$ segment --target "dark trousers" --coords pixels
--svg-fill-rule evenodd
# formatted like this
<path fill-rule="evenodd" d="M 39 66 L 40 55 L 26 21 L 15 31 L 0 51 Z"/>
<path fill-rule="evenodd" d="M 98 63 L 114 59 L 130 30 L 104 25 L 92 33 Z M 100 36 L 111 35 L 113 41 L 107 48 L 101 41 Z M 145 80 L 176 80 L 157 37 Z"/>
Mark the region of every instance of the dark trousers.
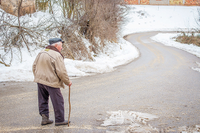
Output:
<path fill-rule="evenodd" d="M 60 88 L 55 88 L 38 83 L 37 82 L 38 88 L 38 99 L 39 111 L 40 115 L 45 114 L 48 118 L 49 116 L 49 104 L 48 106 L 49 100 L 49 95 L 51 99 L 53 105 L 55 118 L 55 122 L 63 122 L 65 120 L 64 117 L 64 100 L 60 90 Z"/>

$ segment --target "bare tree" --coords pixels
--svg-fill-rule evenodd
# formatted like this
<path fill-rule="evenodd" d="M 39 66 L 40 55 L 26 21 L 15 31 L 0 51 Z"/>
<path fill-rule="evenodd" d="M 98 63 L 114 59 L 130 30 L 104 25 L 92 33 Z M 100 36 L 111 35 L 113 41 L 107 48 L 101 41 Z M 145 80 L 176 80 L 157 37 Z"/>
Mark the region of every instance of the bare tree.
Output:
<path fill-rule="evenodd" d="M 1 44 L 0 47 L 4 49 L 4 53 L 1 53 L 0 58 L 0 63 L 5 65 L 6 66 L 10 66 L 13 58 L 13 48 L 18 49 L 19 56 L 21 61 L 22 61 L 22 57 L 21 48 L 26 47 L 27 49 L 30 53 L 31 54 L 30 46 L 35 45 L 39 45 L 41 40 L 42 32 L 41 25 L 37 26 L 31 26 L 30 24 L 30 20 L 25 19 L 20 17 L 21 15 L 21 10 L 22 0 L 20 0 L 18 8 L 18 17 L 14 16 L 11 15 L 1 10 L 0 13 L 1 14 L 0 19 L 0 37 L 1 35 L 0 44 Z M 10 61 L 5 61 L 6 58 L 10 58 Z"/>
<path fill-rule="evenodd" d="M 0 33 L 1 41 L 0 39 L 1 46 L 4 50 L 4 54 L 0 54 L 0 59 L 1 63 L 7 66 L 11 65 L 13 54 L 13 48 L 17 48 L 22 61 L 21 47 L 22 48 L 26 47 L 31 55 L 31 47 L 34 46 L 38 47 L 48 38 L 52 37 L 56 35 L 61 37 L 66 43 L 62 52 L 66 58 L 86 60 L 92 60 L 91 52 L 98 53 L 105 45 L 104 41 L 117 42 L 117 34 L 120 28 L 121 22 L 122 22 L 125 9 L 123 4 L 123 0 L 62 0 L 36 0 L 37 9 L 48 10 L 52 17 L 45 17 L 40 20 L 37 24 L 31 25 L 29 24 L 31 23 L 29 19 L 21 17 L 15 17 L 1 11 L 0 22 Z M 88 39 L 92 45 L 90 47 L 86 46 L 83 40 L 84 38 Z M 18 11 L 18 16 L 20 16 L 20 11 L 21 5 L 23 1 L 20 0 Z M 10 56 L 10 62 L 5 62 L 4 58 Z M 97 42 L 100 41 L 100 43 Z"/>

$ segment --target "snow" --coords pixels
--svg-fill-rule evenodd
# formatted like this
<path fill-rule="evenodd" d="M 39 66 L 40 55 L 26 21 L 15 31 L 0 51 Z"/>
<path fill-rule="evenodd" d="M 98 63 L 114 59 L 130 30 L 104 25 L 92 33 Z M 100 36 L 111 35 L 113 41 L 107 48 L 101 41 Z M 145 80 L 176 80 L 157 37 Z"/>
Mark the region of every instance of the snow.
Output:
<path fill-rule="evenodd" d="M 123 133 L 124 131 L 127 132 L 134 132 L 149 133 L 150 131 L 153 132 L 158 132 L 158 129 L 154 128 L 146 122 L 159 118 L 157 116 L 145 113 L 130 111 L 124 111 L 118 110 L 120 111 L 114 111 L 106 112 L 110 115 L 109 118 L 107 118 L 101 126 L 107 127 L 108 126 L 115 126 L 115 131 L 113 133 Z M 111 133 L 113 132 L 111 131 L 107 131 L 107 133 Z"/>
<path fill-rule="evenodd" d="M 127 22 L 127 23 L 122 29 L 121 34 L 124 35 L 130 34 L 134 32 L 158 31 L 175 31 L 179 30 L 183 31 L 184 30 L 188 31 L 189 29 L 198 28 L 199 28 L 198 24 L 195 22 L 199 19 L 198 17 L 198 13 L 197 8 L 199 7 L 193 6 L 152 6 L 138 5 L 136 6 L 130 6 L 130 10 L 126 18 Z"/>
<path fill-rule="evenodd" d="M 112 43 L 106 42 L 109 44 L 105 48 L 103 52 L 95 57 L 93 62 L 81 61 L 66 59 L 64 61 L 70 78 L 84 76 L 93 75 L 91 74 L 110 72 L 115 70 L 117 66 L 125 64 L 130 62 L 139 57 L 139 52 L 137 48 L 128 42 L 123 39 L 123 36 L 133 33 L 137 32 L 154 31 L 167 31 L 188 30 L 194 28 L 198 28 L 196 21 L 198 18 L 197 6 L 191 6 L 190 7 L 184 6 L 160 6 L 138 5 L 131 5 L 126 17 L 126 23 L 122 25 L 120 35 L 119 43 Z M 33 81 L 32 66 L 34 59 L 41 49 L 39 49 L 29 54 L 26 49 L 22 49 L 22 56 L 23 58 L 21 63 L 14 60 L 20 59 L 15 55 L 11 67 L 6 67 L 0 63 L 0 82 L 5 81 Z M 175 34 L 159 34 L 152 38 L 153 40 L 159 41 L 166 45 L 172 44 L 170 46 L 176 47 L 187 51 L 199 57 L 200 48 L 193 45 L 187 45 L 187 47 L 173 40 L 172 37 L 177 35 Z M 41 17 L 48 16 L 48 14 L 40 12 L 33 15 L 28 19 L 35 21 L 32 23 L 37 23 Z M 192 68 L 195 70 L 200 71 L 199 68 Z M 0 49 L 0 53 L 3 51 Z M 27 15 L 26 18 L 30 17 Z M 200 64 L 197 62 L 198 66 Z"/>

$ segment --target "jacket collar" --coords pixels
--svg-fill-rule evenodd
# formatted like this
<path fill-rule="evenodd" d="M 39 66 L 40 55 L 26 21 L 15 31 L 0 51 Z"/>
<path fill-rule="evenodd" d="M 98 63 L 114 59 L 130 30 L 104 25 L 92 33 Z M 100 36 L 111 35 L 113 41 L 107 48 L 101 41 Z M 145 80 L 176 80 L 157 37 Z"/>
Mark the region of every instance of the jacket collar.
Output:
<path fill-rule="evenodd" d="M 64 57 L 61 53 L 56 47 L 49 45 L 45 48 L 48 49 L 50 49 L 60 53 L 60 54 L 63 58 L 64 60 Z"/>

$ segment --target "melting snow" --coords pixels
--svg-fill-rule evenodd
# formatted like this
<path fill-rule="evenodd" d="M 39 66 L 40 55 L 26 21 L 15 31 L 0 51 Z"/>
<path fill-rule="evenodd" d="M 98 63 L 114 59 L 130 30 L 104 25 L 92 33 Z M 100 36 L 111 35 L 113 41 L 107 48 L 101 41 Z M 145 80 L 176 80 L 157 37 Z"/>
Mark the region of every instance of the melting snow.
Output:
<path fill-rule="evenodd" d="M 102 126 L 109 127 L 113 127 L 109 130 L 106 131 L 109 133 L 117 133 L 132 132 L 143 133 L 154 132 L 158 132 L 158 129 L 154 128 L 149 124 L 148 125 L 148 121 L 154 120 L 154 119 L 158 118 L 157 116 L 145 113 L 136 112 L 132 111 L 110 111 L 112 112 L 107 112 L 110 116 L 109 118 L 105 120 L 103 124 L 100 125 Z"/>

